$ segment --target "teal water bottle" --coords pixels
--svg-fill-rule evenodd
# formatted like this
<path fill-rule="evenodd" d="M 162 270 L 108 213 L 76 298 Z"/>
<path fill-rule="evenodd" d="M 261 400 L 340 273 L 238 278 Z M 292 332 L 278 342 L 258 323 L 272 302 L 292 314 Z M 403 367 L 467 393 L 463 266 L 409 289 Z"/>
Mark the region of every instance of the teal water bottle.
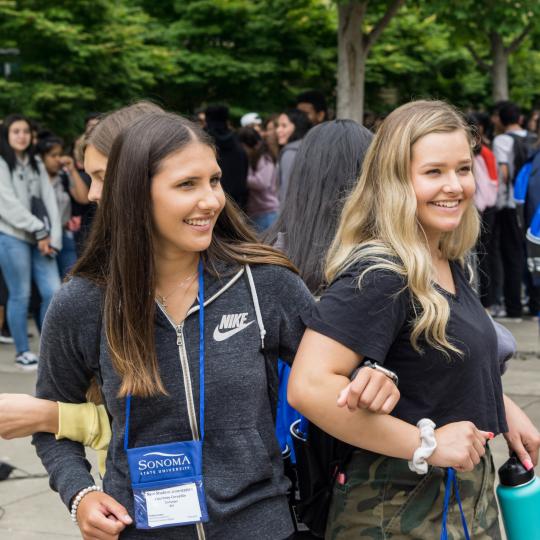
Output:
<path fill-rule="evenodd" d="M 498 471 L 500 484 L 497 488 L 497 495 L 502 513 L 504 525 L 508 540 L 540 540 L 540 479 L 535 476 L 534 469 L 527 471 L 514 454 Z"/>

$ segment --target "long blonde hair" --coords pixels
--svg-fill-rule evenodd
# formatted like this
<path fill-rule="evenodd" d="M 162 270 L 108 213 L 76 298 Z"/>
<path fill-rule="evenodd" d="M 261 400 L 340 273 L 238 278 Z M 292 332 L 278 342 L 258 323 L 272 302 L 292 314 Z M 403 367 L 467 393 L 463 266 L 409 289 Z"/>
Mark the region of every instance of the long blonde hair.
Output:
<path fill-rule="evenodd" d="M 463 129 L 472 145 L 470 131 L 461 114 L 445 102 L 420 100 L 403 105 L 389 115 L 378 130 L 368 151 L 358 183 L 349 196 L 343 210 L 339 226 L 327 258 L 326 276 L 329 283 L 352 263 L 365 262 L 369 264 L 359 277 L 359 286 L 366 272 L 376 269 L 390 270 L 402 276 L 412 296 L 415 314 L 411 334 L 411 344 L 417 351 L 422 352 L 419 342 L 420 336 L 431 346 L 447 355 L 449 350 L 461 355 L 460 350 L 447 340 L 446 331 L 450 313 L 448 301 L 434 286 L 434 279 L 432 261 L 424 232 L 417 219 L 417 203 L 411 177 L 412 146 L 421 138 L 432 133 L 449 133 Z M 479 230 L 479 217 L 473 205 L 469 204 L 458 227 L 453 231 L 443 234 L 439 247 L 443 258 L 459 262 L 463 267 L 465 255 L 475 245 Z"/>

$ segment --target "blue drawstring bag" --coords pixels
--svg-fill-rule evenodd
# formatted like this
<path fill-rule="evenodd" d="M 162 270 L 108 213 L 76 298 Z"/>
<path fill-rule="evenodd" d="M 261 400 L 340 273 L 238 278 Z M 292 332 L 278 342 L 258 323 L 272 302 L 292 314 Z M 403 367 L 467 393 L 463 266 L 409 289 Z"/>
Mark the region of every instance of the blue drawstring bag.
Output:
<path fill-rule="evenodd" d="M 532 162 L 529 161 L 521 168 L 516 178 L 514 186 L 514 202 L 515 200 L 518 223 L 522 230 L 526 230 L 525 206 L 527 197 L 529 182 L 532 166 Z"/>
<path fill-rule="evenodd" d="M 540 286 L 540 205 L 536 210 L 530 226 L 527 231 L 526 236 L 527 258 L 527 263 L 528 269 L 531 274 L 534 286 Z"/>

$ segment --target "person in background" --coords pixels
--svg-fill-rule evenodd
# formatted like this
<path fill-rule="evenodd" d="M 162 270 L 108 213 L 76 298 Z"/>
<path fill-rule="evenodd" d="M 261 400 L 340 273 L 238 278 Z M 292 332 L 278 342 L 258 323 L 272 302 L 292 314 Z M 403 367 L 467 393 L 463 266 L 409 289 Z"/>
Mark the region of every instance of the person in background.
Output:
<path fill-rule="evenodd" d="M 273 157 L 274 161 L 277 161 L 279 154 L 280 147 L 277 138 L 276 129 L 277 129 L 279 114 L 275 113 L 266 118 L 262 125 L 261 135 L 266 144 L 268 149 Z"/>
<path fill-rule="evenodd" d="M 247 179 L 249 191 L 247 206 L 247 214 L 254 223 L 258 232 L 263 232 L 271 226 L 277 217 L 279 206 L 279 200 L 277 196 L 277 171 L 275 163 L 262 138 L 258 131 L 251 127 L 242 127 L 237 133 L 239 140 L 242 144 L 248 156 L 249 166 Z"/>
<path fill-rule="evenodd" d="M 311 129 L 304 138 L 297 154 L 289 181 L 287 193 L 277 221 L 264 238 L 264 242 L 283 250 L 299 270 L 300 275 L 312 293 L 316 295 L 320 293 L 325 283 L 324 276 L 324 259 L 335 233 L 345 198 L 349 193 L 357 181 L 365 155 L 373 136 L 370 131 L 351 120 L 335 120 L 320 124 Z"/>
<path fill-rule="evenodd" d="M 7 319 L 16 347 L 16 365 L 22 369 L 33 370 L 37 369 L 38 357 L 29 350 L 27 319 L 32 278 L 37 285 L 42 300 L 39 319 L 42 323 L 52 297 L 61 285 L 55 256 L 62 249 L 62 229 L 54 191 L 42 162 L 31 151 L 31 129 L 29 121 L 23 116 L 14 114 L 7 117 L 0 127 L 0 268 L 8 288 Z"/>
<path fill-rule="evenodd" d="M 500 258 L 498 243 L 494 233 L 496 214 L 496 206 L 497 194 L 494 201 L 489 207 L 484 204 L 479 208 L 482 224 L 476 250 L 478 258 L 478 267 L 479 295 L 483 306 L 490 311 L 498 304 L 497 290 L 499 282 L 501 284 Z M 489 117 L 486 113 L 474 112 L 467 116 L 468 123 L 474 129 L 478 142 L 474 150 L 474 172 L 477 183 L 477 191 L 475 195 L 475 201 L 479 196 L 482 190 L 478 190 L 478 181 L 485 178 L 492 183 L 492 188 L 496 193 L 498 189 L 499 179 L 497 163 L 494 155 L 486 143 L 486 135 L 489 131 Z"/>
<path fill-rule="evenodd" d="M 229 195 L 242 210 L 246 210 L 248 195 L 247 177 L 249 164 L 246 152 L 238 140 L 236 135 L 229 127 L 229 108 L 223 105 L 213 105 L 208 107 L 205 112 L 206 122 L 206 130 L 213 138 L 217 148 L 218 156 L 218 163 L 222 172 L 221 183 L 225 192 Z"/>
<path fill-rule="evenodd" d="M 276 131 L 277 139 L 281 149 L 278 162 L 278 179 L 279 199 L 282 204 L 284 201 L 288 186 L 289 179 L 297 152 L 303 138 L 312 126 L 306 114 L 298 109 L 289 109 L 279 115 Z"/>
<path fill-rule="evenodd" d="M 523 129 L 519 123 L 521 115 L 519 107 L 513 103 L 508 101 L 499 104 L 494 116 L 497 122 L 496 126 L 501 133 L 493 139 L 493 151 L 499 167 L 500 180 L 495 227 L 495 234 L 499 243 L 503 272 L 503 288 L 506 319 L 519 323 L 522 315 L 521 293 L 522 279 L 525 264 L 524 237 L 517 220 L 516 206 L 513 197 L 513 185 L 514 179 L 529 153 L 529 136 L 527 131 Z M 536 315 L 540 309 L 540 305 L 532 305 L 539 301 L 533 293 L 530 299 L 531 314 Z M 525 157 L 518 164 L 519 156 Z"/>
<path fill-rule="evenodd" d="M 328 120 L 328 113 L 326 100 L 323 93 L 317 90 L 308 90 L 298 95 L 296 99 L 296 108 L 306 113 L 312 125 L 316 125 Z"/>
<path fill-rule="evenodd" d="M 60 215 L 63 230 L 62 239 L 62 248 L 57 256 L 57 261 L 61 279 L 65 276 L 77 260 L 77 252 L 74 234 L 80 230 L 81 222 L 80 206 L 89 204 L 88 194 L 89 188 L 78 172 L 72 157 L 65 155 L 63 151 L 63 139 L 49 132 L 39 132 L 36 150 L 43 162 L 51 183 L 54 189 Z"/>
<path fill-rule="evenodd" d="M 93 128 L 98 123 L 103 114 L 99 112 L 91 112 L 86 115 L 85 120 L 85 130 L 84 134 L 87 135 Z"/>
<path fill-rule="evenodd" d="M 84 154 L 83 149 L 85 144 L 85 140 L 88 135 L 99 122 L 104 115 L 97 112 L 92 112 L 86 115 L 84 132 L 75 142 L 73 148 L 73 157 L 77 171 L 89 190 L 91 181 L 89 176 L 84 170 Z M 89 204 L 83 205 L 76 204 L 76 210 L 80 216 L 80 226 L 78 230 L 74 232 L 74 236 L 77 254 L 79 257 L 82 253 L 87 239 L 95 216 L 96 208 L 89 200 Z"/>
<path fill-rule="evenodd" d="M 195 118 L 196 122 L 200 125 L 200 127 L 204 129 L 206 126 L 206 115 L 205 113 L 206 107 L 200 107 L 195 110 Z"/>
<path fill-rule="evenodd" d="M 254 129 L 262 136 L 262 122 L 261 118 L 257 112 L 251 112 L 246 114 L 241 117 L 240 122 L 241 127 L 250 127 Z"/>
<path fill-rule="evenodd" d="M 9 330 L 9 326 L 7 322 L 7 310 L 8 292 L 6 284 L 1 271 L 0 272 L 0 344 L 13 344 L 14 342 L 13 338 Z"/>

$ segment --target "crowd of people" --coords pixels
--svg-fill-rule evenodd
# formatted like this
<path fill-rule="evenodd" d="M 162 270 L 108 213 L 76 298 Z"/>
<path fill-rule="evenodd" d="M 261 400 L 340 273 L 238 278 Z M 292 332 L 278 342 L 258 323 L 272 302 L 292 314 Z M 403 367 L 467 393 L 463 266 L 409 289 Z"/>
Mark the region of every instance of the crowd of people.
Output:
<path fill-rule="evenodd" d="M 355 448 L 334 482 L 325 537 L 333 539 L 386 537 L 425 538 L 445 526 L 455 539 L 463 536 L 463 522 L 458 512 L 443 513 L 447 471 L 459 471 L 463 509 L 473 539 L 501 539 L 489 441 L 501 433 L 528 471 L 537 464 L 540 434 L 522 410 L 503 393 L 501 378 L 511 351 L 503 346 L 509 335 L 488 314 L 522 317 L 522 291 L 527 293 L 530 313 L 536 314 L 534 282 L 525 265 L 524 234 L 513 199 L 512 186 L 517 170 L 535 154 L 534 133 L 522 128 L 520 110 L 510 102 L 498 103 L 491 116 L 473 112 L 467 117 L 441 101 L 415 101 L 395 109 L 372 131 L 350 120 L 329 120 L 323 96 L 313 90 L 298 96 L 296 107 L 264 121 L 256 112 L 242 116 L 239 130 L 232 130 L 226 106 L 209 106 L 191 121 L 145 101 L 93 119 L 73 158 L 63 155 L 60 138 L 39 131 L 34 142 L 31 121 L 13 114 L 3 120 L 0 173 L 0 265 L 7 287 L 7 319 L 21 368 L 39 367 L 36 396 L 0 396 L 0 436 L 34 435 L 33 445 L 84 538 L 193 538 L 286 540 L 294 535 L 281 452 L 274 432 L 278 359 L 292 366 L 287 392 L 289 403 L 330 436 Z M 33 278 L 40 297 L 38 327 L 42 329 L 39 359 L 28 350 L 27 324 Z M 106 451 L 102 489 L 90 474 L 83 444 Z M 89 202 L 99 203 L 91 226 L 78 238 Z"/>

